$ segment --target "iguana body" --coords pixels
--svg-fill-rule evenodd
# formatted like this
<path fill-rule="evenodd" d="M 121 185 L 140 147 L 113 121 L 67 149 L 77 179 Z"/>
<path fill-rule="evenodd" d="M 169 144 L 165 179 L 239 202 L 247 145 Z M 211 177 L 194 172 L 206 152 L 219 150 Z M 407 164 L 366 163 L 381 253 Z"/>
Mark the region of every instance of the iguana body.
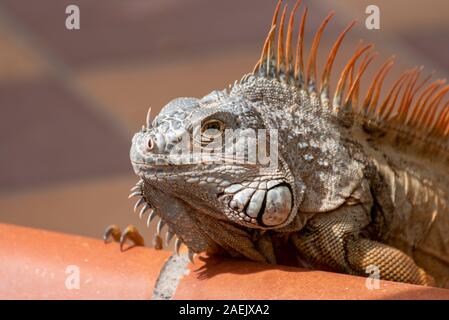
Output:
<path fill-rule="evenodd" d="M 246 75 L 227 90 L 213 92 L 201 99 L 181 98 L 171 102 L 132 139 L 131 159 L 135 172 L 141 179 L 133 190 L 133 195 L 141 197 L 136 206 L 144 204 L 141 215 L 150 212 L 149 220 L 159 215 L 158 234 L 165 223 L 169 228 L 168 238 L 177 234 L 176 248 L 183 242 L 192 254 L 207 251 L 271 263 L 292 263 L 300 265 L 365 276 L 372 265 L 379 268 L 381 278 L 427 285 L 449 286 L 449 106 L 441 104 L 444 95 L 449 89 L 440 80 L 428 85 L 419 79 L 421 69 L 416 68 L 406 72 L 381 101 L 378 97 L 385 77 L 392 65 L 392 59 L 386 62 L 372 82 L 363 100 L 358 99 L 361 76 L 371 61 L 370 45 L 359 47 L 343 69 L 333 97 L 329 93 L 329 80 L 334 59 L 342 40 L 353 24 L 342 33 L 331 50 L 321 78 L 316 77 L 316 55 L 321 35 L 332 15 L 328 16 L 319 29 L 311 47 L 307 67 L 303 63 L 303 38 L 307 9 L 302 16 L 297 41 L 293 47 L 294 14 L 300 3 L 296 3 L 287 23 L 285 7 L 277 26 L 280 1 L 259 61 L 251 74 Z M 258 151 L 266 147 L 251 133 L 264 128 L 266 141 L 278 141 L 276 157 L 276 166 L 249 160 L 252 145 Z M 230 145 L 244 157 L 234 157 L 223 150 Z M 213 148 L 218 158 L 204 157 Z"/>

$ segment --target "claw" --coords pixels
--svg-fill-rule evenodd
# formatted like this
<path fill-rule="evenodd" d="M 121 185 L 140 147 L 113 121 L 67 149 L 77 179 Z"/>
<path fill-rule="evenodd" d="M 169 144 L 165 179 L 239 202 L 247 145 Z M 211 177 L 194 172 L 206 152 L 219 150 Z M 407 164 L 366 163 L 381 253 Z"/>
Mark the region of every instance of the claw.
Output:
<path fill-rule="evenodd" d="M 121 236 L 120 239 L 120 251 L 124 251 L 123 247 L 127 240 L 131 240 L 133 242 L 133 246 L 144 246 L 144 240 L 142 236 L 140 234 L 135 226 L 129 225 L 124 231 Z"/>
<path fill-rule="evenodd" d="M 151 208 L 150 205 L 149 206 L 146 202 L 145 204 L 142 208 L 139 213 L 139 218 L 142 219 L 143 215 L 147 210 Z"/>
<path fill-rule="evenodd" d="M 156 234 L 159 235 L 160 235 L 162 229 L 165 224 L 165 222 L 161 219 L 160 219 L 157 225 Z"/>
<path fill-rule="evenodd" d="M 175 243 L 175 252 L 178 256 L 179 254 L 179 250 L 182 243 L 182 241 L 178 238 L 176 238 Z"/>
<path fill-rule="evenodd" d="M 136 191 L 132 193 L 128 196 L 128 200 L 129 199 L 136 196 L 142 196 L 142 195 L 141 191 Z"/>
<path fill-rule="evenodd" d="M 138 191 L 141 190 L 141 185 L 138 184 L 134 186 L 130 189 L 130 192 Z"/>
<path fill-rule="evenodd" d="M 190 248 L 188 252 L 188 257 L 191 263 L 194 264 L 194 260 L 195 254 Z"/>
<path fill-rule="evenodd" d="M 137 208 L 145 202 L 145 200 L 143 197 L 141 198 L 135 203 L 134 208 L 134 212 L 136 212 Z"/>
<path fill-rule="evenodd" d="M 151 221 L 153 220 L 156 215 L 156 211 L 152 209 L 150 210 L 152 210 L 149 215 L 147 219 L 147 226 L 149 229 Z"/>
<path fill-rule="evenodd" d="M 170 230 L 168 230 L 166 234 L 166 244 L 168 245 L 172 239 L 174 235 L 174 232 Z"/>
<path fill-rule="evenodd" d="M 118 242 L 120 241 L 121 233 L 121 232 L 120 228 L 116 225 L 109 225 L 105 230 L 103 236 L 104 243 L 108 243 L 111 238 L 115 241 Z"/>

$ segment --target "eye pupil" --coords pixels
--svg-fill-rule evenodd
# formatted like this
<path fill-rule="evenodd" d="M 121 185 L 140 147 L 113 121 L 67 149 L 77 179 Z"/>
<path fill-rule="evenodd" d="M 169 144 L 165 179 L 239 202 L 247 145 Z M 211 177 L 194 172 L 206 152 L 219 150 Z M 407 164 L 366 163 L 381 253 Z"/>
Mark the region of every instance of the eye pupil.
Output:
<path fill-rule="evenodd" d="M 203 126 L 202 131 L 206 136 L 210 136 L 211 137 L 220 135 L 224 128 L 224 126 L 222 122 L 217 120 L 209 120 L 211 121 L 205 123 Z"/>
<path fill-rule="evenodd" d="M 220 125 L 217 123 L 212 123 L 208 125 L 208 129 L 213 129 L 218 130 L 220 129 Z"/>

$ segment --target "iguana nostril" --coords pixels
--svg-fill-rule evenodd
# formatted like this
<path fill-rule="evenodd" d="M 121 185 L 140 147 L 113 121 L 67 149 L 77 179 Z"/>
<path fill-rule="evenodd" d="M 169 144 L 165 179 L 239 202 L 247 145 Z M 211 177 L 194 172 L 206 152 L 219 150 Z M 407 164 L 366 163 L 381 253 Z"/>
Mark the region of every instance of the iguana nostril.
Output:
<path fill-rule="evenodd" d="M 149 137 L 147 145 L 147 151 L 151 151 L 153 150 L 155 145 L 154 140 L 150 137 Z"/>

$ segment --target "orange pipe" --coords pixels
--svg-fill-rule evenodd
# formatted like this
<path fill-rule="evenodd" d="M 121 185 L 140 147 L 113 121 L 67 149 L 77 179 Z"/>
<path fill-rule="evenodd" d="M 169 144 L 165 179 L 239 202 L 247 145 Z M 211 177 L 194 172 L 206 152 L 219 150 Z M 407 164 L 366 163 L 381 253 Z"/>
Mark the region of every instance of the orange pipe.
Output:
<path fill-rule="evenodd" d="M 274 265 L 264 265 L 246 261 L 226 259 L 206 258 L 199 257 L 191 268 L 191 272 L 179 283 L 174 299 L 246 299 L 250 300 L 264 299 L 268 300 L 277 299 L 302 299 L 319 300 L 324 299 L 355 300 L 362 299 L 366 300 L 401 299 L 449 299 L 449 290 L 388 281 L 379 281 L 379 288 L 369 289 L 366 284 L 367 278 L 329 272 Z"/>
<path fill-rule="evenodd" d="M 102 241 L 76 236 L 9 225 L 0 224 L 0 298 L 5 299 L 151 299 L 154 285 L 159 275 L 159 271 L 169 256 L 170 252 L 137 247 L 121 252 L 118 244 L 112 243 L 105 245 Z M 79 273 L 79 286 L 77 279 Z"/>
<path fill-rule="evenodd" d="M 150 299 L 161 268 L 172 252 L 137 247 L 121 252 L 117 243 L 106 244 L 99 240 L 16 226 L 0 224 L 0 299 Z M 174 299 L 449 299 L 449 290 L 382 281 L 378 289 L 367 289 L 366 278 L 333 273 L 274 265 L 259 264 L 247 261 L 218 258 L 201 257 L 195 260 L 195 264 L 189 266 L 190 272 L 180 280 Z M 75 280 L 79 274 L 79 281 Z"/>

